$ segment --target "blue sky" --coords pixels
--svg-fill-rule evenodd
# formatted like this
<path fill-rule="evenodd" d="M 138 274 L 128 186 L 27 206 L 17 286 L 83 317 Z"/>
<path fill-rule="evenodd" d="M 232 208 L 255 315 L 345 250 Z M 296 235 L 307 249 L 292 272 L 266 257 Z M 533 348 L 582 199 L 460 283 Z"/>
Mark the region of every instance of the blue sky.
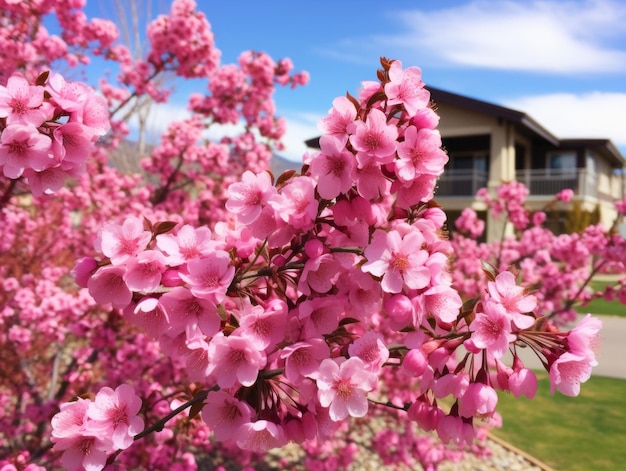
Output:
<path fill-rule="evenodd" d="M 287 118 L 289 125 L 284 156 L 297 161 L 305 149 L 302 141 L 319 134 L 315 123 L 327 113 L 335 96 L 356 92 L 362 81 L 375 79 L 380 56 L 401 60 L 405 66 L 420 66 L 425 84 L 525 112 L 557 136 L 564 138 L 609 137 L 626 156 L 626 2 L 617 0 L 529 0 L 505 1 L 483 0 L 421 1 L 396 0 L 388 2 L 365 0 L 319 1 L 273 0 L 265 2 L 249 0 L 197 0 L 211 24 L 217 46 L 222 52 L 222 63 L 234 63 L 242 51 L 250 49 L 267 52 L 276 59 L 290 57 L 297 70 L 307 70 L 312 78 L 308 86 L 294 90 L 279 90 L 276 95 L 278 114 Z M 172 103 L 155 113 L 154 132 L 160 132 L 169 118 L 182 116 L 187 92 L 196 91 L 180 85 Z M 88 12 L 96 16 L 107 16 L 106 6 L 96 0 L 89 0 Z M 167 11 L 170 2 L 153 0 L 155 11 Z"/>

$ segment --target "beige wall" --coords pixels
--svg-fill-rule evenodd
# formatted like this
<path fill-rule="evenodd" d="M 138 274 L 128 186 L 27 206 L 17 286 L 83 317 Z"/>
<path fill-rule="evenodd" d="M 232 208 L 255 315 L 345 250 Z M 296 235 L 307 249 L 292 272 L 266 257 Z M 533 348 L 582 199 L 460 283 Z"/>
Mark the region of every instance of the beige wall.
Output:
<path fill-rule="evenodd" d="M 466 109 L 443 104 L 437 107 L 440 118 L 439 130 L 444 137 L 479 135 L 491 135 L 490 158 L 490 167 L 488 187 L 493 192 L 502 181 L 507 181 L 515 179 L 515 135 L 512 124 L 481 113 L 472 112 Z M 512 227 L 503 227 L 504 222 L 500 220 L 493 220 L 488 216 L 487 229 L 487 241 L 501 238 L 503 232 L 507 234 L 512 233 Z"/>

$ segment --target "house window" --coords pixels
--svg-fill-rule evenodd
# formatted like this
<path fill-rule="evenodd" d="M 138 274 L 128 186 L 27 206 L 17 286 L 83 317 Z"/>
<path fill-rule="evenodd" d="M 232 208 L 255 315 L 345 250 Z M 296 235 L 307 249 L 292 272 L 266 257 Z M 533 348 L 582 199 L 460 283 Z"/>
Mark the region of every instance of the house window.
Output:
<path fill-rule="evenodd" d="M 557 172 L 554 173 L 565 173 L 569 171 L 574 171 L 577 167 L 577 157 L 575 153 L 570 151 L 566 152 L 555 152 L 548 154 L 548 168 Z"/>
<path fill-rule="evenodd" d="M 484 154 L 476 154 L 452 155 L 450 160 L 450 168 L 458 170 L 476 170 L 486 172 L 487 170 L 487 158 Z"/>

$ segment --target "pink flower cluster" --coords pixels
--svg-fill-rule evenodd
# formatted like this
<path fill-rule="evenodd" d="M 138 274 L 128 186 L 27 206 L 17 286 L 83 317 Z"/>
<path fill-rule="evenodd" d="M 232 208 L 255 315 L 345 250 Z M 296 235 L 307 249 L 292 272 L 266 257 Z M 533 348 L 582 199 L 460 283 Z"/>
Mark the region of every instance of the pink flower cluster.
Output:
<path fill-rule="evenodd" d="M 489 281 L 473 302 L 465 303 L 453 287 L 449 266 L 452 244 L 441 236 L 446 214 L 432 201 L 436 181 L 447 161 L 419 69 L 383 59 L 378 82 L 366 82 L 358 97 L 338 98 L 322 124 L 321 152 L 306 156 L 301 173 L 288 172 L 275 179 L 268 173 L 245 172 L 240 182 L 231 184 L 226 207 L 234 219 L 208 228 L 163 221 L 154 223 L 134 217 L 104 226 L 94 244 L 101 257 L 83 259 L 75 268 L 77 282 L 88 290 L 99 304 L 120 309 L 126 319 L 154 337 L 171 361 L 185 369 L 189 378 L 205 392 L 201 416 L 218 440 L 247 451 L 260 452 L 288 443 L 328 439 L 346 419 L 363 417 L 383 403 L 404 411 L 424 430 L 436 430 L 443 441 L 469 445 L 475 437 L 476 420 L 494 416 L 497 402 L 496 388 L 532 396 L 532 376 L 516 354 L 516 346 L 522 342 L 544 357 L 554 387 L 567 394 L 575 393 L 596 360 L 591 349 L 600 322 L 584 321 L 571 338 L 544 319 L 540 323 L 534 311 L 537 298 L 518 285 L 511 271 L 486 270 Z M 444 409 L 439 402 L 452 396 L 452 408 Z M 514 354 L 511 366 L 504 364 L 505 352 Z"/>
<path fill-rule="evenodd" d="M 54 444 L 54 449 L 63 452 L 62 465 L 69 471 L 75 471 L 83 469 L 103 469 L 109 456 L 116 451 L 128 448 L 133 442 L 135 436 L 143 430 L 143 419 L 137 416 L 142 404 L 141 400 L 132 387 L 123 383 L 114 390 L 107 387 L 101 388 L 93 400 L 79 398 L 75 401 L 62 404 L 60 412 L 52 418 L 52 434 L 51 439 Z"/>
<path fill-rule="evenodd" d="M 519 267 L 521 280 L 525 285 L 535 287 L 537 300 L 536 315 L 550 315 L 554 321 L 562 325 L 575 321 L 577 314 L 573 308 L 575 304 L 588 302 L 591 296 L 585 287 L 594 273 L 602 271 L 620 273 L 625 270 L 626 244 L 623 238 L 606 229 L 600 224 L 592 225 L 577 233 L 556 235 L 543 225 L 549 217 L 553 218 L 552 210 L 558 201 L 566 202 L 571 195 L 571 190 L 563 190 L 541 210 L 532 211 L 526 208 L 524 200 L 529 191 L 519 182 L 502 183 L 493 199 L 484 188 L 477 194 L 487 205 L 488 209 L 497 215 L 507 216 L 515 226 L 515 233 L 489 243 L 480 243 L 476 240 L 484 232 L 484 224 L 472 209 L 466 208 L 455 222 L 456 230 L 451 239 L 455 255 L 451 272 L 454 279 L 454 287 L 466 298 L 476 297 L 487 287 L 483 271 L 483 261 L 493 264 L 497 270 L 506 270 L 513 266 Z M 619 212 L 619 201 L 615 204 Z"/>
<path fill-rule="evenodd" d="M 10 179 L 26 178 L 35 197 L 60 190 L 67 176 L 78 177 L 85 171 L 85 161 L 95 148 L 95 141 L 109 130 L 109 116 L 105 101 L 91 89 L 80 82 L 67 82 L 60 74 L 43 73 L 34 84 L 17 74 L 10 77 L 6 86 L 0 85 L 0 133 L 0 165 L 4 176 Z"/>
<path fill-rule="evenodd" d="M 169 68 L 175 70 L 178 75 L 189 78 L 206 77 L 216 68 L 219 61 L 219 50 L 214 47 L 213 42 L 214 36 L 205 15 L 196 11 L 196 3 L 192 0 L 175 0 L 172 5 L 169 15 L 161 15 L 148 26 L 147 34 L 152 48 L 147 60 L 157 68 Z"/>
<path fill-rule="evenodd" d="M 118 35 L 118 29 L 112 21 L 100 19 L 89 21 L 83 10 L 85 1 L 67 0 L 53 0 L 30 2 L 24 2 L 9 0 L 0 0 L 0 16 L 3 26 L 0 30 L 0 83 L 5 83 L 14 72 L 19 70 L 29 77 L 34 77 L 54 63 L 63 60 L 72 67 L 80 63 L 87 64 L 91 58 L 82 50 L 93 43 L 93 52 L 97 54 L 108 48 Z M 51 34 L 48 28 L 51 24 L 50 19 L 55 14 L 61 31 L 60 35 Z"/>

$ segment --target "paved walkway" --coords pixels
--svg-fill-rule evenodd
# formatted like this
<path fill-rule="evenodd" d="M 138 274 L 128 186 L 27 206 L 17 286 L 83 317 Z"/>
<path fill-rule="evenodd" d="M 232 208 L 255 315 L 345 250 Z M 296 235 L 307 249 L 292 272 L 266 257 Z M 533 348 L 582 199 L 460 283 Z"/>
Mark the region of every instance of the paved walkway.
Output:
<path fill-rule="evenodd" d="M 603 326 L 600 332 L 599 352 L 596 352 L 598 364 L 593 370 L 592 375 L 626 379 L 626 318 L 611 316 L 597 316 L 602 320 Z M 526 349 L 521 356 L 526 366 L 532 369 L 543 369 L 541 362 L 537 358 L 535 354 Z M 626 305 L 624 309 L 626 313 Z"/>

